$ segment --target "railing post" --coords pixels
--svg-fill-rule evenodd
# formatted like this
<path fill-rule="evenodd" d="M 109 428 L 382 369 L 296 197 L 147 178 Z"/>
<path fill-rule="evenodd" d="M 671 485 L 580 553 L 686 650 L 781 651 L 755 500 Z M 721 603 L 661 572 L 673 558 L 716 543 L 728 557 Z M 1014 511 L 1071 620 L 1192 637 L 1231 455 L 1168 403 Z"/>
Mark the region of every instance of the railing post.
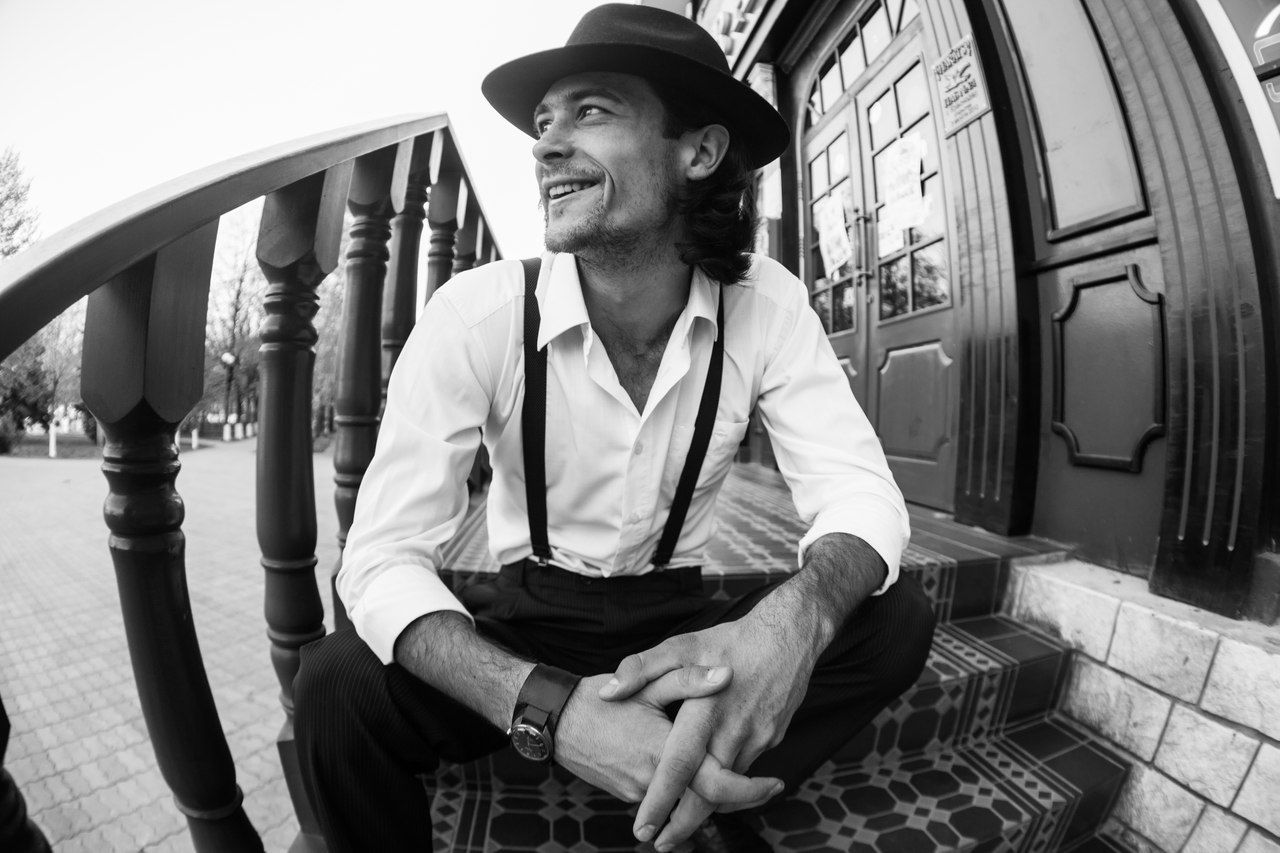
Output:
<path fill-rule="evenodd" d="M 462 171 L 460 161 L 450 135 L 438 130 L 433 141 L 430 159 L 432 183 L 429 196 L 427 219 L 430 228 L 425 301 L 450 278 L 453 264 L 455 235 L 458 229 L 459 197 L 462 185 Z"/>
<path fill-rule="evenodd" d="M 208 682 L 192 618 L 185 571 L 184 506 L 174 486 L 180 467 L 175 439 L 177 426 L 202 394 L 207 297 L 217 228 L 216 220 L 172 242 L 93 292 L 88 303 L 82 365 L 82 395 L 105 435 L 103 470 L 110 488 L 103 512 L 111 532 L 109 546 L 116 572 L 127 640 L 144 716 L 160 769 L 187 821 L 197 851 L 262 850 L 262 844 L 242 809 L 242 795 Z"/>
<path fill-rule="evenodd" d="M 351 179 L 351 164 L 346 162 L 271 193 L 265 201 L 257 247 L 257 259 L 269 283 L 265 299 L 266 319 L 262 331 L 260 427 L 257 458 L 257 532 L 265 575 L 264 608 L 271 644 L 271 659 L 280 683 L 285 720 L 276 743 L 302 834 L 292 849 L 326 849 L 299 774 L 293 732 L 293 681 L 299 666 L 299 647 L 324 635 L 323 607 L 315 577 L 317 532 L 311 430 L 312 379 L 317 333 L 312 321 L 317 310 L 316 287 L 337 265 L 344 205 Z"/>
<path fill-rule="evenodd" d="M 350 228 L 345 271 L 345 289 L 340 336 L 335 414 L 334 468 L 336 485 L 334 498 L 338 521 L 339 560 L 333 571 L 334 580 L 341 563 L 347 535 L 353 520 L 358 489 L 375 450 L 380 408 L 382 290 L 385 282 L 389 250 L 392 184 L 398 159 L 407 165 L 413 148 L 411 141 L 360 157 L 356 161 L 347 205 L 354 218 Z M 344 608 L 340 607 L 335 585 L 333 592 L 335 605 L 335 627 L 351 627 Z M 407 181 L 407 169 L 400 168 L 400 176 Z"/>
<path fill-rule="evenodd" d="M 454 258 L 451 274 L 456 275 L 472 268 L 476 262 L 477 229 L 479 221 L 479 207 L 473 197 L 469 186 L 464 180 L 458 206 L 458 211 L 462 224 L 455 235 Z"/>
<path fill-rule="evenodd" d="M 403 178 L 398 174 L 393 181 L 391 202 L 396 213 L 391 222 L 390 258 L 387 273 L 387 286 L 384 291 L 382 325 L 382 363 L 381 392 L 384 405 L 389 377 L 402 348 L 416 321 L 416 296 L 418 280 L 418 264 L 429 181 L 429 158 L 432 136 L 423 136 L 414 141 L 414 147 Z"/>

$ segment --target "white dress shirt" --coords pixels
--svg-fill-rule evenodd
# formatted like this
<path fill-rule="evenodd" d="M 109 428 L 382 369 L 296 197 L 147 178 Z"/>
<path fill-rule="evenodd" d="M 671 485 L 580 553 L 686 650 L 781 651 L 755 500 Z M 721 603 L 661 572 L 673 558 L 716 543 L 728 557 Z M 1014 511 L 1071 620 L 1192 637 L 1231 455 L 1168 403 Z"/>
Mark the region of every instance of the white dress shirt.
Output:
<path fill-rule="evenodd" d="M 825 534 L 845 531 L 875 547 L 889 568 L 880 593 L 895 581 L 909 534 L 908 514 L 873 430 L 857 403 L 799 280 L 770 258 L 756 256 L 747 282 L 721 288 L 695 270 L 686 307 L 673 328 L 644 411 L 637 411 L 591 327 L 573 255 L 545 255 L 536 291 L 541 315 L 538 347 L 547 346 L 546 452 L 547 510 L 554 565 L 597 578 L 647 573 L 662 532 L 689 445 L 715 335 L 718 292 L 726 298 L 724 372 L 714 431 L 671 566 L 698 565 L 714 532 L 716 498 L 757 405 L 799 514 L 811 527 L 798 544 L 800 562 L 808 545 Z M 384 663 L 390 663 L 397 636 L 418 617 L 439 610 L 467 611 L 437 576 L 442 547 L 458 530 L 469 505 L 465 481 L 483 436 L 494 471 L 487 504 L 490 548 L 501 565 L 531 556 L 523 473 L 521 415 L 523 399 L 523 267 L 511 259 L 459 274 L 433 295 L 404 347 L 392 375 L 376 452 L 363 480 L 336 585 L 357 631 Z"/>

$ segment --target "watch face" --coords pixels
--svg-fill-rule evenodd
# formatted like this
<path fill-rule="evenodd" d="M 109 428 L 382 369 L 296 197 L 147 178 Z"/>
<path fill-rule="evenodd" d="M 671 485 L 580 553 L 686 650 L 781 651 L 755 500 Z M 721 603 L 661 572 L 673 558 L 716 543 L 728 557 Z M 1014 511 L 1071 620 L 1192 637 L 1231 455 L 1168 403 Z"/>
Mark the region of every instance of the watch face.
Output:
<path fill-rule="evenodd" d="M 545 731 L 528 724 L 521 722 L 514 726 L 511 733 L 511 742 L 516 751 L 525 758 L 533 761 L 542 762 L 550 761 L 551 755 L 551 743 Z"/>

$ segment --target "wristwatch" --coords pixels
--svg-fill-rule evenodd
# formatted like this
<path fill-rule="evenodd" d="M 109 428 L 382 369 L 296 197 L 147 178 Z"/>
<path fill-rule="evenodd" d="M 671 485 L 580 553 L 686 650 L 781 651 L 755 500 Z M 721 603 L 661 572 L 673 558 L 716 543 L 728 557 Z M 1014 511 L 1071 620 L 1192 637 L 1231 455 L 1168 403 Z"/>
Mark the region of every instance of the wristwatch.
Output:
<path fill-rule="evenodd" d="M 509 732 L 512 746 L 518 754 L 529 760 L 542 763 L 550 762 L 554 755 L 554 735 L 562 711 L 581 677 L 564 670 L 538 663 L 528 676 L 519 693 Z"/>

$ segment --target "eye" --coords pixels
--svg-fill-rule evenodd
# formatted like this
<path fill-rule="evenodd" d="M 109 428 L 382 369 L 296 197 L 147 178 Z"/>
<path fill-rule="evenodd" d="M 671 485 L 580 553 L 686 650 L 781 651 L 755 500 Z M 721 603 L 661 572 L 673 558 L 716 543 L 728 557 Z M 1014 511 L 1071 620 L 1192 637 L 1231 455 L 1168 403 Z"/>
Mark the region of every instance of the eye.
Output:
<path fill-rule="evenodd" d="M 579 118 L 587 117 L 594 114 L 602 114 L 606 112 L 600 105 L 594 104 L 585 104 L 580 107 L 578 114 Z"/>
<path fill-rule="evenodd" d="M 535 119 L 535 132 L 538 137 L 541 137 L 548 129 L 551 123 L 550 119 L 545 117 Z"/>

